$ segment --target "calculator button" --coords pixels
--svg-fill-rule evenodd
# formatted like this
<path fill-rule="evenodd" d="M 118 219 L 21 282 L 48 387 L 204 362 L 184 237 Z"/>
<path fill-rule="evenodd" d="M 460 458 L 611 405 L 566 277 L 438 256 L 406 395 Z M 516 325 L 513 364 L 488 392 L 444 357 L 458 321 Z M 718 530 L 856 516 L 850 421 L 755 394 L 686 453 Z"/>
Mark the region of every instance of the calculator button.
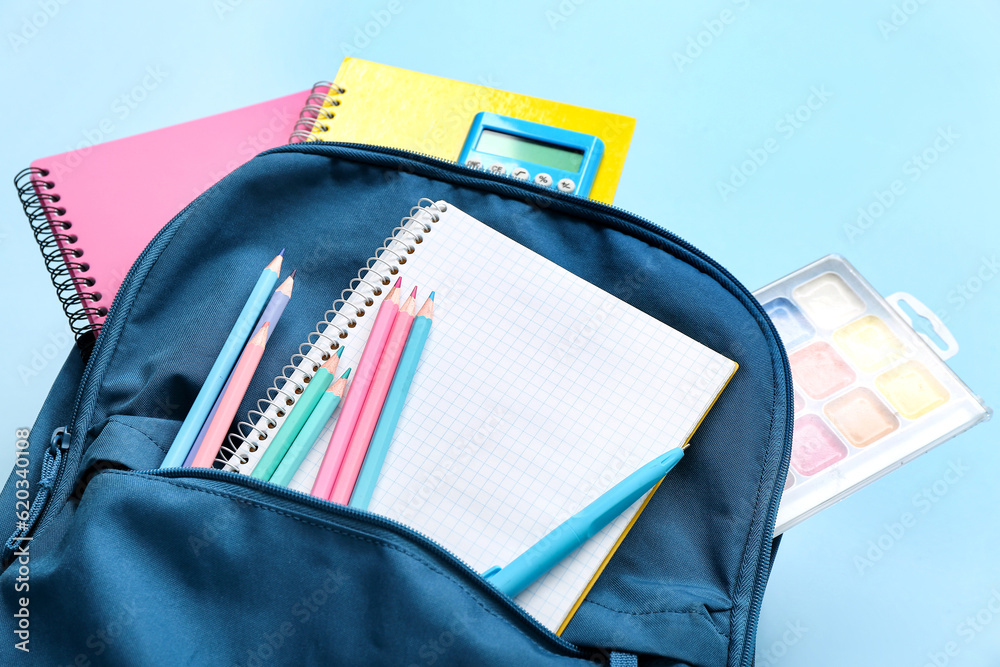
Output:
<path fill-rule="evenodd" d="M 534 178 L 535 183 L 543 186 L 547 187 L 551 186 L 553 181 L 552 177 L 548 174 L 543 172 L 536 175 L 535 180 Z"/>
<path fill-rule="evenodd" d="M 576 185 L 574 181 L 568 178 L 563 178 L 558 182 L 557 187 L 560 191 L 567 193 L 572 193 L 575 189 Z"/>
<path fill-rule="evenodd" d="M 489 170 L 492 173 L 498 175 L 503 175 L 506 171 L 504 165 L 498 162 L 490 165 Z"/>
<path fill-rule="evenodd" d="M 518 167 L 513 170 L 511 175 L 516 179 L 521 180 L 527 180 L 530 176 L 528 170 L 522 167 Z"/>
<path fill-rule="evenodd" d="M 466 161 L 466 166 L 467 166 L 473 169 L 479 169 L 483 166 L 481 160 L 475 158 L 471 158 Z"/>

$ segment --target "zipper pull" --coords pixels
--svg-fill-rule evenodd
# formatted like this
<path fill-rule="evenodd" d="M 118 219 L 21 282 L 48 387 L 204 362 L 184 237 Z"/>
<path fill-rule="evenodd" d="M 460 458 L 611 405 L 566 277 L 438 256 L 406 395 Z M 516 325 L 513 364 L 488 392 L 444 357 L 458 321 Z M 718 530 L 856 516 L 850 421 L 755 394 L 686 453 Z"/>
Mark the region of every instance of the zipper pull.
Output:
<path fill-rule="evenodd" d="M 70 440 L 69 427 L 63 426 L 55 429 L 51 435 L 48 450 L 44 452 L 40 477 L 33 497 L 30 501 L 27 520 L 18 521 L 14 532 L 0 550 L 0 569 L 4 568 L 12 561 L 16 551 L 25 548 L 23 545 L 30 541 L 43 511 L 48 503 L 63 466 Z"/>
<path fill-rule="evenodd" d="M 50 438 L 50 452 L 54 457 L 59 449 L 64 452 L 69 449 L 69 437 L 70 433 L 67 426 L 60 426 L 54 430 Z"/>

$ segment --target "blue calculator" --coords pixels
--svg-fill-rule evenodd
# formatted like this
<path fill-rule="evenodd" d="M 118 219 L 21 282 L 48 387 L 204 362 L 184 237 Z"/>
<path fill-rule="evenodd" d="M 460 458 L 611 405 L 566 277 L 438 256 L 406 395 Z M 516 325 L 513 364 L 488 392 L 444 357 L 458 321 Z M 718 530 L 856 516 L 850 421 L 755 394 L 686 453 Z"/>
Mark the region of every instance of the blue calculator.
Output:
<path fill-rule="evenodd" d="M 483 169 L 499 175 L 507 175 L 520 180 L 530 180 L 539 185 L 570 194 L 588 196 L 603 155 L 604 145 L 598 137 L 488 112 L 480 112 L 475 117 L 459 158 L 459 163 L 474 169 Z"/>

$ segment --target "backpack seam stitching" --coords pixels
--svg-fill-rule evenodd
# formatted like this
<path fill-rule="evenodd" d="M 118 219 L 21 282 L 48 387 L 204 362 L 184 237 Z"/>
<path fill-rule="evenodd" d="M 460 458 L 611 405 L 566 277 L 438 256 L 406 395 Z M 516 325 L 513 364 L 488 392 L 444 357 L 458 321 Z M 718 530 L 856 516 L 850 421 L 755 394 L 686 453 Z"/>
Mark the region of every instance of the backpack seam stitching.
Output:
<path fill-rule="evenodd" d="M 730 636 L 722 632 L 708 614 L 697 611 L 656 610 L 652 611 L 632 612 L 616 609 L 591 600 L 585 600 L 585 603 L 594 605 L 615 613 L 632 616 L 647 616 L 663 614 L 669 614 L 691 616 L 702 618 L 707 621 L 714 631 L 729 644 Z M 727 610 L 720 611 L 731 611 L 731 607 Z"/>

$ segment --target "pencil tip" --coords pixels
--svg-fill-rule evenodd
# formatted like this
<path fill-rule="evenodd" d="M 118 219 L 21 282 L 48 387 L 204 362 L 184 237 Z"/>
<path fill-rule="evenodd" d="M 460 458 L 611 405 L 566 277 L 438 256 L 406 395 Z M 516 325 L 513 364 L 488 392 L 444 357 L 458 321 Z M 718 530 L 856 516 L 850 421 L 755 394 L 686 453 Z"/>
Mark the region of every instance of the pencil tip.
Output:
<path fill-rule="evenodd" d="M 279 275 L 280 276 L 281 267 L 283 260 L 283 256 L 279 253 L 265 268 L 265 270 L 270 270 Z"/>
<path fill-rule="evenodd" d="M 263 324 L 261 328 L 251 342 L 250 344 L 263 345 L 267 338 L 270 322 L 268 321 Z"/>
<path fill-rule="evenodd" d="M 429 296 L 430 301 L 434 301 L 435 293 L 436 292 L 432 291 Z"/>
<path fill-rule="evenodd" d="M 343 352 L 344 350 L 344 346 L 342 345 L 338 347 L 336 354 L 338 357 L 342 357 Z"/>
<path fill-rule="evenodd" d="M 289 277 L 290 279 L 294 279 L 295 275 L 296 275 L 297 269 L 293 269 L 293 270 Z"/>
<path fill-rule="evenodd" d="M 282 248 L 278 255 L 279 257 L 283 257 L 284 251 L 285 253 L 286 248 Z"/>
<path fill-rule="evenodd" d="M 399 278 L 398 278 L 394 286 L 394 288 L 398 289 L 401 285 L 402 279 L 401 277 Z"/>
<path fill-rule="evenodd" d="M 352 370 L 351 368 L 348 368 L 341 377 L 341 378 L 345 379 L 348 378 Z"/>
<path fill-rule="evenodd" d="M 410 296 L 411 298 L 415 298 L 417 293 L 417 287 L 415 286 L 412 291 Z"/>

